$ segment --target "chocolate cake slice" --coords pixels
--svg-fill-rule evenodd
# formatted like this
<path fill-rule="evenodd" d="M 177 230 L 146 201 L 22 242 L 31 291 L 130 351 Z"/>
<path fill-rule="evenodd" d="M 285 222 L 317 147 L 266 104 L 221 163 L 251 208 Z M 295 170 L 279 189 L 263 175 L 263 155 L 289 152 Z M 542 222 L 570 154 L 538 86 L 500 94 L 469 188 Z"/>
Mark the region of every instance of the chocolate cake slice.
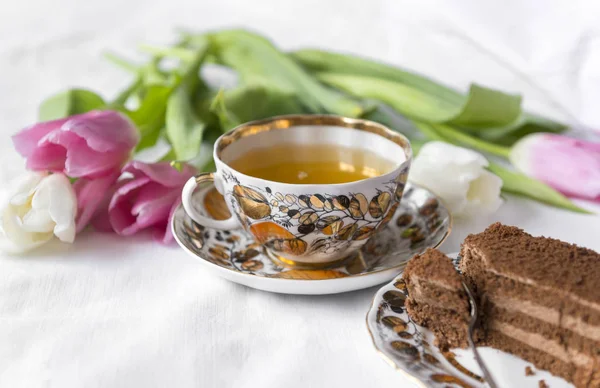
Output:
<path fill-rule="evenodd" d="M 532 236 L 517 228 L 496 223 L 482 233 L 468 236 L 462 245 L 460 266 L 462 277 L 476 297 L 478 305 L 480 328 L 475 339 L 478 345 L 494 347 L 516 355 L 573 383 L 577 387 L 600 388 L 600 255 L 594 251 L 549 238 Z M 460 278 L 448 259 L 440 252 L 430 250 L 410 260 L 403 275 L 408 288 L 407 311 L 415 322 L 432 329 L 441 347 L 466 347 L 468 312 L 468 301 L 460 286 Z"/>
<path fill-rule="evenodd" d="M 467 346 L 467 325 L 469 318 L 469 303 L 468 298 L 463 288 L 461 278 L 448 257 L 436 249 L 428 249 L 423 253 L 412 258 L 404 270 L 403 275 L 409 294 L 405 305 L 409 314 L 415 322 L 432 330 L 436 336 L 436 344 L 442 349 Z"/>
<path fill-rule="evenodd" d="M 479 343 L 498 348 L 517 355 L 533 363 L 539 368 L 545 369 L 572 382 L 578 387 L 600 387 L 600 255 L 596 252 L 554 239 L 532 236 L 517 228 L 496 223 L 480 234 L 467 236 L 461 248 L 461 268 L 465 280 L 477 296 L 481 314 L 481 323 L 485 334 Z"/>

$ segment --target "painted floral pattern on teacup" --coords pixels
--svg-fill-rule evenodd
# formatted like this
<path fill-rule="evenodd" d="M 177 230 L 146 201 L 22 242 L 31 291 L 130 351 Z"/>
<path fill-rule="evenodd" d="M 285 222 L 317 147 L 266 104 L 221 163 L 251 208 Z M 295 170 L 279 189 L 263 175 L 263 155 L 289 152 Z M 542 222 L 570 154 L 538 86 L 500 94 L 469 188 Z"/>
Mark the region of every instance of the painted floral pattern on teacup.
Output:
<path fill-rule="evenodd" d="M 391 221 L 360 248 L 360 254 L 326 269 L 304 269 L 286 265 L 265 254 L 264 247 L 251 235 L 242 229 L 228 230 L 224 231 L 200 226 L 186 215 L 182 207 L 178 208 L 173 219 L 174 233 L 179 242 L 190 252 L 200 259 L 228 270 L 260 277 L 269 277 L 301 280 L 322 280 L 367 274 L 392 268 L 401 268 L 412 256 L 421 252 L 428 247 L 438 246 L 450 232 L 450 216 L 447 210 L 433 194 L 422 188 L 407 184 L 402 201 Z M 215 219 L 227 219 L 231 215 L 222 195 L 211 185 L 195 193 L 194 197 L 198 212 Z"/>
<path fill-rule="evenodd" d="M 361 245 L 389 222 L 396 212 L 406 181 L 406 173 L 402 172 L 397 179 L 386 183 L 376 190 L 374 195 L 368 196 L 362 193 L 351 193 L 339 195 L 333 195 L 325 193 L 313 193 L 299 194 L 277 192 L 268 187 L 259 187 L 241 184 L 233 174 L 224 174 L 224 180 L 229 183 L 231 188 L 226 195 L 245 229 L 254 235 L 257 241 L 273 251 L 283 255 L 300 256 L 320 253 L 325 254 L 347 251 L 357 244 Z"/>

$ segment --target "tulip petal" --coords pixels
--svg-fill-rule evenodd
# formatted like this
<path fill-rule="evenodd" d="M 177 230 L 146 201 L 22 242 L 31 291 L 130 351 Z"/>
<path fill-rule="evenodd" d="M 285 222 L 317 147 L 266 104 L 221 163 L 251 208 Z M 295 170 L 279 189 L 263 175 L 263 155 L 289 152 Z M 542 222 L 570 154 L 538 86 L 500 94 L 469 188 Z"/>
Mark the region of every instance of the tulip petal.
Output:
<path fill-rule="evenodd" d="M 34 125 L 21 131 L 12 138 L 18 152 L 27 158 L 27 166 L 30 170 L 63 172 L 72 177 L 98 177 L 116 172 L 129 159 L 131 151 L 139 140 L 139 133 L 131 121 L 125 116 L 118 112 L 112 111 L 94 111 L 63 119 Z"/>
<path fill-rule="evenodd" d="M 108 211 L 108 201 L 111 197 L 114 190 L 111 190 L 121 173 L 116 173 L 95 179 L 82 178 L 78 179 L 73 186 L 77 197 L 78 211 L 77 215 L 76 228 L 77 232 L 83 230 L 100 211 L 106 216 Z"/>
<path fill-rule="evenodd" d="M 116 189 L 115 195 L 113 197 L 109 206 L 109 211 L 113 204 L 113 203 L 117 203 L 126 199 L 125 196 L 129 194 L 135 194 L 132 192 L 137 191 L 143 186 L 151 182 L 151 179 L 148 177 L 140 177 L 136 178 L 124 179 L 120 181 Z"/>
<path fill-rule="evenodd" d="M 144 217 L 145 213 L 152 211 L 156 201 L 164 197 L 176 197 L 177 195 L 172 188 L 166 187 L 154 182 L 151 182 L 143 187 L 138 194 L 135 201 L 135 205 L 131 208 L 131 213 L 139 217 Z"/>
<path fill-rule="evenodd" d="M 22 219 L 22 229 L 28 232 L 47 233 L 53 231 L 55 224 L 49 213 L 46 208 L 37 209 L 32 207 L 25 215 Z M 37 194 L 36 192 L 37 198 L 41 197 Z"/>
<path fill-rule="evenodd" d="M 179 196 L 179 193 L 171 191 L 171 193 L 157 197 L 150 202 L 146 202 L 143 207 L 143 211 L 137 214 L 136 223 L 142 228 L 154 225 L 160 222 L 166 224 L 168 220 L 168 216 L 173 204 Z M 132 212 L 132 214 L 136 214 Z"/>
<path fill-rule="evenodd" d="M 119 167 L 129 158 L 128 154 L 113 152 L 100 153 L 90 150 L 74 149 L 67 151 L 67 157 L 65 167 L 65 172 L 72 177 L 86 177 L 90 178 L 99 177 L 119 171 Z"/>
<path fill-rule="evenodd" d="M 30 201 L 30 197 L 34 194 L 35 190 L 38 185 L 48 174 L 44 173 L 30 173 L 32 174 L 27 174 L 22 177 L 15 183 L 14 187 L 15 187 L 11 194 L 10 202 L 9 203 L 14 206 L 25 205 Z"/>
<path fill-rule="evenodd" d="M 134 222 L 129 225 L 124 227 L 121 232 L 124 235 L 130 235 L 151 226 L 158 225 L 164 228 L 168 221 L 168 216 L 173 203 L 177 200 L 178 194 L 174 192 L 168 193 L 163 190 L 156 190 L 158 185 L 154 182 L 143 187 L 138 194 L 136 200 L 136 207 L 139 213 L 135 213 L 134 208 L 130 208 L 130 214 L 135 217 Z M 137 206 L 137 201 L 141 196 L 146 200 L 141 206 Z M 156 196 L 157 191 L 163 191 L 162 195 Z"/>
<path fill-rule="evenodd" d="M 129 184 L 126 197 L 123 189 L 117 190 L 118 196 L 116 194 L 111 203 L 109 214 L 111 224 L 115 231 L 121 235 L 132 235 L 139 231 L 148 227 L 158 225 L 164 228 L 168 222 L 168 217 L 174 202 L 176 202 L 179 196 L 179 192 L 152 182 L 139 185 L 140 179 L 132 181 L 137 185 Z"/>
<path fill-rule="evenodd" d="M 110 222 L 109 213 L 109 205 L 116 190 L 118 184 L 114 183 L 107 191 L 106 194 L 102 200 L 98 205 L 95 213 L 91 219 L 91 223 L 95 230 L 98 231 L 107 233 L 110 232 L 115 232 Z"/>
<path fill-rule="evenodd" d="M 63 167 L 66 174 L 72 177 L 95 177 L 114 173 L 129 158 L 129 151 L 98 152 L 90 148 L 85 139 L 79 137 L 74 133 L 63 131 L 56 131 L 49 134 L 41 140 L 42 148 L 47 147 L 57 147 L 61 149 L 66 153 L 63 159 L 64 163 Z"/>
<path fill-rule="evenodd" d="M 43 244 L 50 240 L 53 236 L 52 232 L 43 233 L 27 232 L 22 229 L 22 225 L 20 217 L 15 211 L 13 207 L 9 206 L 3 210 L 1 217 L 1 225 L 2 233 L 0 236 L 0 249 L 7 252 L 14 253 L 21 253 L 30 250 Z"/>
<path fill-rule="evenodd" d="M 133 123 L 124 115 L 115 111 L 93 111 L 85 114 L 74 116 L 66 122 L 62 130 L 66 132 L 70 132 L 85 140 L 88 147 L 93 150 L 101 153 L 110 152 L 128 152 L 136 145 L 139 140 L 139 134 Z"/>
<path fill-rule="evenodd" d="M 110 207 L 109 214 L 110 224 L 115 232 L 120 235 L 127 235 L 133 234 L 136 232 L 131 230 L 131 225 L 135 225 L 136 218 L 130 212 L 130 208 L 126 202 L 120 202 Z M 129 234 L 124 233 L 129 232 Z"/>
<path fill-rule="evenodd" d="M 179 195 L 178 198 L 173 204 L 170 213 L 169 213 L 167 226 L 163 233 L 162 234 L 162 238 L 158 241 L 160 241 L 164 244 L 170 244 L 173 240 L 174 242 L 174 237 L 172 233 L 172 226 L 174 214 L 178 207 L 181 202 L 181 199 Z M 157 237 L 161 237 L 160 235 Z"/>
<path fill-rule="evenodd" d="M 13 252 L 23 252 L 43 244 L 55 235 L 63 241 L 72 242 L 75 236 L 75 224 L 76 200 L 74 191 L 68 178 L 62 174 L 30 174 L 17 186 L 18 194 L 13 196 L 2 212 L 2 236 L 0 240 L 1 249 Z"/>
<path fill-rule="evenodd" d="M 193 167 L 187 164 L 183 164 L 183 168 L 181 172 L 172 167 L 168 162 L 151 163 L 146 163 L 139 161 L 131 161 L 124 167 L 123 171 L 131 172 L 133 175 L 142 173 L 151 178 L 151 180 L 165 186 L 172 187 L 176 187 L 183 186 L 188 179 L 196 173 Z"/>
<path fill-rule="evenodd" d="M 568 196 L 592 200 L 600 200 L 600 144 L 566 137 L 561 135 L 541 134 L 532 134 L 521 139 L 511 150 L 510 159 L 513 165 L 519 170 L 525 174 L 541 180 L 557 190 Z"/>
<path fill-rule="evenodd" d="M 62 172 L 65 166 L 65 161 L 67 157 L 67 150 L 63 147 L 53 144 L 47 144 L 37 148 L 31 153 L 27 159 L 26 166 L 29 170 L 36 171 L 43 171 Z"/>
<path fill-rule="evenodd" d="M 151 164 L 135 161 L 127 164 L 123 170 L 124 175 L 130 175 L 120 183 L 109 205 L 108 216 L 112 228 L 120 235 L 131 235 L 141 230 L 151 227 L 155 228 L 154 237 L 164 242 L 170 242 L 173 238 L 169 229 L 170 219 L 180 200 L 181 189 L 185 183 L 195 172 L 194 168 L 185 164 L 182 172 L 177 171 L 167 162 L 162 162 Z"/>
<path fill-rule="evenodd" d="M 502 179 L 487 170 L 483 170 L 478 178 L 477 178 L 471 182 L 467 194 L 467 204 L 463 210 L 462 214 L 469 217 L 474 217 L 480 214 L 489 214 L 493 213 L 499 209 L 503 202 L 500 196 L 500 194 L 503 183 Z"/>
<path fill-rule="evenodd" d="M 29 158 L 38 145 L 38 142 L 49 133 L 61 127 L 69 118 L 62 119 L 39 123 L 23 129 L 11 137 L 15 148 L 23 157 Z"/>
<path fill-rule="evenodd" d="M 68 178 L 62 174 L 52 174 L 41 183 L 32 201 L 32 207 L 36 210 L 36 195 L 48 193 L 47 203 L 42 203 L 49 215 L 55 224 L 53 232 L 61 241 L 71 243 L 74 241 L 76 232 L 75 221 L 77 209 L 77 201 L 75 192 Z"/>
<path fill-rule="evenodd" d="M 110 219 L 108 213 L 108 201 L 104 204 L 107 206 L 102 206 L 102 203 L 99 207 L 98 214 L 92 219 L 91 224 L 94 228 L 97 231 L 105 233 L 115 232 L 110 222 Z"/>
<path fill-rule="evenodd" d="M 139 178 L 131 178 L 122 180 L 119 184 L 109 204 L 108 212 L 110 223 L 114 231 L 120 235 L 124 235 L 126 228 L 128 233 L 129 232 L 128 227 L 135 224 L 136 218 L 131 211 L 133 204 L 132 198 L 134 198 L 144 185 L 150 182 L 150 178 L 146 177 L 141 177 Z M 136 233 L 134 231 L 129 233 L 130 234 Z"/>
<path fill-rule="evenodd" d="M 474 212 L 489 213 L 496 211 L 501 204 L 500 195 L 501 179 L 485 170 L 489 163 L 484 156 L 474 151 L 438 141 L 426 143 L 422 148 L 412 164 L 409 180 L 427 188 L 441 197 L 452 213 L 458 215 L 473 216 Z"/>

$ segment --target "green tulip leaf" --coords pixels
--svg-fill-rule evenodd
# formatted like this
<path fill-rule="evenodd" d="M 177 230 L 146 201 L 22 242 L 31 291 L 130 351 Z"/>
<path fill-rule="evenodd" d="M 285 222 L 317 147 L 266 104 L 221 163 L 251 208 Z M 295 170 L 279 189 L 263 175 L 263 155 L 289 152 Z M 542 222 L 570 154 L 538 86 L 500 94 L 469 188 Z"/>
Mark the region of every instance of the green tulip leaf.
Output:
<path fill-rule="evenodd" d="M 242 123 L 246 122 L 280 115 L 300 113 L 305 113 L 307 110 L 301 103 L 295 94 L 289 92 L 267 82 L 248 84 L 229 90 L 221 91 L 213 101 L 211 109 L 219 118 L 223 132 L 226 131 Z"/>
<path fill-rule="evenodd" d="M 176 85 L 152 85 L 144 88 L 143 96 L 137 109 L 128 113 L 130 117 L 138 127 L 142 136 L 143 137 L 160 129 L 164 126 L 165 120 L 166 104 Z"/>
<path fill-rule="evenodd" d="M 411 112 L 411 105 L 399 111 L 403 114 L 421 121 L 439 123 L 448 123 L 474 130 L 474 135 L 487 140 L 507 145 L 531 132 L 562 132 L 568 127 L 560 123 L 525 112 L 520 112 L 518 97 L 473 85 L 468 96 L 440 83 L 411 71 L 357 56 L 311 49 L 307 49 L 289 53 L 291 57 L 310 72 L 330 75 L 367 76 L 366 82 L 373 78 L 389 81 L 394 84 L 400 84 L 406 87 L 398 89 L 396 93 L 392 92 L 387 93 L 392 100 L 398 100 L 391 106 L 416 103 L 415 112 Z M 349 80 L 337 79 L 340 88 L 351 92 L 347 87 L 355 88 L 354 94 L 360 97 L 368 97 L 374 95 L 372 90 L 362 95 L 360 85 L 348 85 Z M 431 109 L 426 110 L 424 105 L 431 103 Z M 420 91 L 426 97 L 421 97 L 414 90 Z M 376 86 L 386 87 L 390 84 L 384 83 Z M 405 92 L 406 96 L 397 96 Z M 442 112 L 436 112 L 441 106 Z M 354 79 L 354 83 L 361 82 Z"/>
<path fill-rule="evenodd" d="M 455 125 L 472 128 L 479 128 L 498 127 L 510 124 L 518 119 L 521 114 L 521 97 L 507 94 L 477 85 L 472 85 L 467 99 L 462 103 L 450 102 L 417 88 L 404 84 L 376 77 L 328 73 L 317 73 L 318 78 L 325 83 L 361 98 L 374 99 L 385 103 L 407 117 L 420 121 L 434 123 Z"/>
<path fill-rule="evenodd" d="M 504 146 L 510 146 L 523 137 L 533 133 L 545 132 L 560 133 L 567 129 L 566 125 L 529 113 L 524 113 L 513 123 L 507 126 L 488 129 L 472 133 L 484 140 L 492 142 Z"/>
<path fill-rule="evenodd" d="M 242 84 L 261 84 L 265 82 L 276 85 L 282 90 L 296 95 L 301 103 L 313 113 L 330 113 L 353 117 L 358 117 L 366 111 L 368 107 L 344 94 L 326 87 L 318 82 L 290 57 L 280 51 L 268 40 L 258 35 L 242 30 L 226 30 L 209 35 L 213 52 L 219 64 L 229 67 L 237 71 Z"/>
<path fill-rule="evenodd" d="M 495 163 L 490 163 L 488 169 L 493 173 L 500 177 L 503 181 L 502 190 L 505 192 L 527 197 L 552 206 L 565 209 L 579 213 L 592 214 L 591 212 L 576 205 L 572 201 L 549 186 L 542 182 L 517 172 L 509 170 Z"/>
<path fill-rule="evenodd" d="M 521 116 L 521 96 L 508 94 L 481 86 L 472 83 L 469 90 L 467 101 L 459 108 L 460 110 L 446 120 L 444 120 L 445 123 L 472 128 L 489 128 L 506 126 L 516 121 Z"/>
<path fill-rule="evenodd" d="M 83 89 L 70 89 L 50 97 L 43 101 L 40 106 L 38 112 L 38 121 L 46 121 L 55 120 L 77 114 L 85 113 L 94 110 L 104 108 L 106 104 L 102 98 L 97 94 L 91 91 Z"/>
<path fill-rule="evenodd" d="M 343 54 L 312 49 L 305 49 L 290 53 L 291 57 L 312 73 L 321 73 L 342 74 L 358 76 L 364 76 L 386 80 L 402 84 L 427 94 L 441 99 L 454 105 L 463 105 L 465 97 L 457 91 L 422 75 L 393 66 L 376 61 L 352 55 Z"/>
<path fill-rule="evenodd" d="M 208 45 L 206 44 L 196 50 L 191 60 L 183 62 L 177 70 L 170 73 L 167 79 L 155 78 L 153 82 L 144 83 L 144 87 L 140 89 L 141 101 L 138 108 L 128 114 L 140 130 L 141 140 L 137 147 L 137 151 L 154 145 L 159 137 L 162 129 L 166 126 L 167 138 L 171 141 L 175 140 L 176 144 L 172 144 L 175 152 L 194 157 L 202 140 L 203 125 L 193 115 L 191 104 L 188 99 L 202 84 L 198 74 L 201 66 L 206 56 Z M 156 58 L 148 68 L 156 68 L 157 74 L 162 72 L 158 69 L 158 63 Z M 168 123 L 166 117 L 168 105 L 171 105 L 171 112 Z M 195 137 L 190 140 L 184 139 L 187 133 Z M 190 141 L 190 144 L 183 145 L 184 141 Z M 197 139 L 196 145 L 191 142 Z"/>
<path fill-rule="evenodd" d="M 194 158 L 197 154 L 200 148 L 205 127 L 205 123 L 198 119 L 192 109 L 189 96 L 185 88 L 179 87 L 169 98 L 167 102 L 166 113 L 166 135 L 172 146 L 177 160 L 188 160 Z"/>
<path fill-rule="evenodd" d="M 231 129 L 241 124 L 242 122 L 235 114 L 229 110 L 225 102 L 225 93 L 221 89 L 212 102 L 210 106 L 210 111 L 214 113 L 218 118 L 219 123 L 221 127 L 222 132 L 226 132 Z"/>

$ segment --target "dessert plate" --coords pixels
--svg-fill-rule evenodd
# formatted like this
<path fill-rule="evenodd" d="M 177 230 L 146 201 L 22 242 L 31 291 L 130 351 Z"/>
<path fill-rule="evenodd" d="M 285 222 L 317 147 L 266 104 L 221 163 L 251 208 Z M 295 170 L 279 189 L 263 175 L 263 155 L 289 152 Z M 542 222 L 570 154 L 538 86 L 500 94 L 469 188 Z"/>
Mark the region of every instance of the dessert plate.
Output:
<path fill-rule="evenodd" d="M 391 222 L 382 230 L 372 237 L 357 255 L 334 266 L 323 269 L 303 269 L 272 260 L 244 229 L 222 231 L 198 225 L 187 215 L 181 205 L 175 211 L 172 224 L 172 230 L 176 240 L 182 248 L 214 274 L 224 278 L 250 287 L 272 292 L 295 294 L 331 294 L 366 288 L 386 282 L 396 276 L 410 258 L 430 247 L 439 246 L 451 231 L 451 217 L 448 211 L 435 195 L 423 188 L 407 183 L 401 203 Z M 211 185 L 197 191 L 194 195 L 197 211 L 217 219 L 229 218 L 229 212 L 220 193 Z"/>
<path fill-rule="evenodd" d="M 428 330 L 414 323 L 404 309 L 404 302 L 408 295 L 404 282 L 399 276 L 390 283 L 384 286 L 376 293 L 367 316 L 367 327 L 375 347 L 387 362 L 400 371 L 421 387 L 469 387 L 480 388 L 487 387 L 482 378 L 482 374 L 476 363 L 472 351 L 465 349 L 453 349 L 447 352 L 441 352 L 434 344 L 434 335 Z M 538 388 L 543 379 L 547 385 L 553 388 L 574 387 L 570 383 L 545 371 L 534 368 L 532 364 L 508 353 L 488 347 L 478 347 L 479 352 L 499 387 Z M 459 258 L 456 253 L 449 255 L 457 268 Z M 527 376 L 524 369 L 528 366 L 534 370 L 534 375 Z"/>

